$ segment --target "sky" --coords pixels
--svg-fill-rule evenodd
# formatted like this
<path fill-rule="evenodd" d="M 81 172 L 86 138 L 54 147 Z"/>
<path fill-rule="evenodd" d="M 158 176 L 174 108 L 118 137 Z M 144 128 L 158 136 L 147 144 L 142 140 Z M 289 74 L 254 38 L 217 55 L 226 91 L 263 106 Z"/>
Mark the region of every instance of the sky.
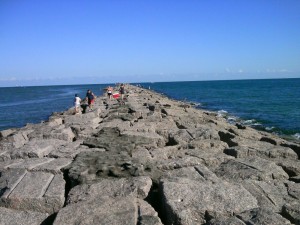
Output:
<path fill-rule="evenodd" d="M 98 83 L 177 81 L 279 78 L 300 78 L 300 0 L 294 0 L 147 0 L 0 0 L 0 86 L 33 85 L 83 84 Z"/>

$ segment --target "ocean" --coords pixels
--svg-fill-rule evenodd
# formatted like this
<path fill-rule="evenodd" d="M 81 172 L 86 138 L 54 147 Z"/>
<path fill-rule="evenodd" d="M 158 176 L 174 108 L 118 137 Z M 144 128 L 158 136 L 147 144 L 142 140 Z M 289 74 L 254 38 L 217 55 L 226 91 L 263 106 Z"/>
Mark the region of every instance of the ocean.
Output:
<path fill-rule="evenodd" d="M 174 99 L 194 103 L 197 108 L 214 111 L 220 116 L 226 118 L 229 123 L 234 123 L 238 122 L 255 128 L 273 133 L 289 138 L 300 140 L 300 78 L 294 79 L 276 79 L 254 80 L 207 81 L 168 82 L 146 83 L 139 83 L 145 88 L 153 90 Z M 103 89 L 108 84 L 96 84 L 94 85 L 71 85 L 51 86 L 29 87 L 14 87 L 0 88 L 0 130 L 16 127 L 21 127 L 29 123 L 38 123 L 43 120 L 47 120 L 52 112 L 64 111 L 73 106 L 73 100 L 76 93 L 84 99 L 87 89 L 91 90 L 97 95 L 103 95 Z"/>
<path fill-rule="evenodd" d="M 21 87 L 8 87 L 0 88 L 0 130 L 17 127 L 21 127 L 29 123 L 38 123 L 47 120 L 52 113 L 53 112 L 59 112 L 67 110 L 74 105 L 74 98 L 77 93 L 79 97 L 84 98 L 88 89 L 92 90 L 95 95 L 103 95 L 103 88 L 108 85 L 99 85 L 76 85 L 42 86 L 35 86 L 31 87 L 27 86 Z"/>

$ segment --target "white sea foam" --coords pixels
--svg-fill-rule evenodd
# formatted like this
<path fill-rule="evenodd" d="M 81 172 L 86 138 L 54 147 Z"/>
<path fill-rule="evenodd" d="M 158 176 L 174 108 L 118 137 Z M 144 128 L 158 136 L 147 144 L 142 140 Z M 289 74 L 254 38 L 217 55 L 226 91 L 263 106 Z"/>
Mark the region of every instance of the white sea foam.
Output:
<path fill-rule="evenodd" d="M 194 103 L 195 107 L 199 107 L 203 105 L 201 103 L 197 103 L 193 102 L 193 105 Z"/>
<path fill-rule="evenodd" d="M 265 130 L 270 131 L 274 130 L 276 128 L 272 126 L 273 127 L 266 127 Z"/>
<path fill-rule="evenodd" d="M 244 125 L 251 125 L 255 124 L 256 120 L 252 119 L 248 120 L 246 120 L 241 123 Z"/>
<path fill-rule="evenodd" d="M 218 117 L 226 117 L 228 114 L 228 112 L 224 110 L 220 110 L 216 113 L 218 113 Z"/>
<path fill-rule="evenodd" d="M 297 133 L 293 135 L 294 137 L 300 140 L 300 133 Z"/>
<path fill-rule="evenodd" d="M 227 118 L 227 122 L 229 122 L 231 124 L 236 124 L 234 123 L 238 122 L 239 118 L 234 116 L 230 116 Z"/>
<path fill-rule="evenodd" d="M 258 123 L 254 123 L 250 125 L 252 126 L 262 126 L 262 124 L 257 122 Z"/>

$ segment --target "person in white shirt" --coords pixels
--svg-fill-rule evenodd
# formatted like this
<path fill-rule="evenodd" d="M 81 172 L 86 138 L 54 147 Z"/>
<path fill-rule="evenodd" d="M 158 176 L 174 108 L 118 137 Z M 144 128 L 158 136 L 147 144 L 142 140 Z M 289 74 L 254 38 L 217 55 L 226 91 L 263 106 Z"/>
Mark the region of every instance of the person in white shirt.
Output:
<path fill-rule="evenodd" d="M 81 100 L 79 96 L 78 98 L 78 94 L 75 94 L 74 104 L 75 108 L 75 114 L 78 114 L 79 113 L 80 105 Z"/>

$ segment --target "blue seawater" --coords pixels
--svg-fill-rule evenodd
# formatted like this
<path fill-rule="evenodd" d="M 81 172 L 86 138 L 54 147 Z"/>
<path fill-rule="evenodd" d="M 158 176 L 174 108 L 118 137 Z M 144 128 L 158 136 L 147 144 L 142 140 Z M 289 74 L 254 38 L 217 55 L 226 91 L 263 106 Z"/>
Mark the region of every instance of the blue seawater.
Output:
<path fill-rule="evenodd" d="M 240 122 L 258 129 L 272 132 L 280 135 L 294 137 L 300 140 L 300 79 L 273 79 L 251 80 L 210 81 L 175 82 L 143 83 L 142 86 L 164 94 L 174 99 L 191 102 L 199 104 L 199 108 L 215 111 L 222 116 L 226 117 L 228 121 L 233 123 Z"/>
<path fill-rule="evenodd" d="M 17 127 L 21 127 L 29 123 L 38 123 L 43 120 L 47 120 L 52 113 L 53 112 L 58 112 L 66 110 L 73 106 L 75 93 L 79 95 L 79 97 L 84 98 L 88 89 L 92 90 L 95 95 L 102 95 L 103 89 L 106 85 L 63 85 L 61 86 L 49 86 L 17 87 L 10 87 L 0 88 L 0 130 Z"/>

